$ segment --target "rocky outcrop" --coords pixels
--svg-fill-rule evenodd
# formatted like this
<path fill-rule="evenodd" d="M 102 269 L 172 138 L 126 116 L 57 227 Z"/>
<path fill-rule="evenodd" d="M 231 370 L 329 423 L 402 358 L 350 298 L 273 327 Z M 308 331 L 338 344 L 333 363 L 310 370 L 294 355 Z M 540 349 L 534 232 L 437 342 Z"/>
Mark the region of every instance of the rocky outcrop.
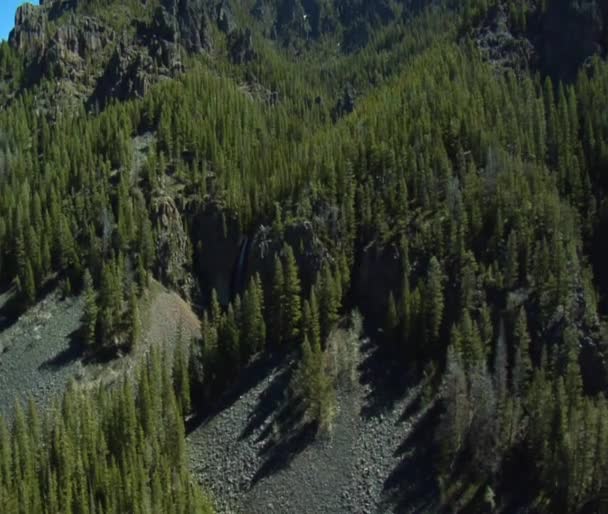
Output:
<path fill-rule="evenodd" d="M 115 50 L 102 76 L 98 82 L 92 97 L 101 107 L 105 106 L 110 99 L 124 100 L 145 95 L 158 75 L 158 69 L 146 49 L 142 47 L 120 44 Z"/>
<path fill-rule="evenodd" d="M 188 271 L 191 266 L 191 245 L 185 230 L 183 220 L 174 200 L 169 196 L 160 196 L 153 200 L 152 209 L 153 225 L 156 233 L 157 251 L 156 275 L 164 284 L 173 288 L 180 292 L 185 298 L 189 298 L 192 290 L 192 280 Z"/>
<path fill-rule="evenodd" d="M 293 248 L 298 265 L 303 286 L 306 291 L 314 281 L 323 264 L 331 259 L 329 250 L 319 237 L 311 221 L 302 220 L 289 222 L 279 233 L 274 227 L 261 225 L 250 234 L 244 233 L 237 217 L 217 203 L 208 201 L 194 217 L 191 230 L 191 236 L 195 250 L 194 270 L 199 280 L 204 303 L 209 299 L 212 289 L 216 291 L 221 303 L 226 304 L 243 291 L 252 276 L 259 272 L 265 285 L 269 287 L 273 279 L 275 256 L 281 253 L 286 243 Z"/>
<path fill-rule="evenodd" d="M 213 47 L 212 35 L 214 24 L 227 35 L 229 55 L 233 62 L 244 63 L 255 58 L 252 33 L 248 30 L 239 29 L 228 0 L 161 0 L 151 21 L 131 20 L 136 30 L 117 34 L 109 25 L 94 17 L 82 14 L 87 8 L 79 9 L 79 0 L 43 0 L 39 6 L 25 4 L 17 10 L 15 27 L 10 36 L 10 45 L 26 57 L 28 85 L 38 84 L 44 77 L 62 81 L 71 96 L 86 100 L 89 108 L 105 106 L 110 99 L 124 100 L 136 96 L 143 96 L 152 84 L 164 77 L 172 77 L 183 71 L 182 50 L 192 53 L 210 52 Z"/>
<path fill-rule="evenodd" d="M 103 24 L 90 17 L 82 17 L 76 22 L 60 26 L 48 45 L 48 49 L 44 57 L 44 71 L 47 75 L 57 78 L 69 78 L 73 80 L 85 78 L 87 60 L 103 51 L 115 38 L 114 32 Z"/>
<path fill-rule="evenodd" d="M 257 55 L 253 43 L 253 36 L 251 30 L 248 28 L 244 30 L 239 29 L 232 31 L 228 37 L 230 59 L 237 64 L 243 64 L 251 61 L 255 59 Z"/>
<path fill-rule="evenodd" d="M 324 263 L 331 260 L 330 252 L 317 235 L 313 225 L 310 221 L 301 220 L 289 223 L 284 229 L 283 233 L 279 234 L 270 227 L 260 226 L 255 234 L 248 259 L 248 266 L 249 274 L 260 273 L 265 283 L 270 284 L 273 278 L 275 255 L 280 254 L 285 244 L 290 245 L 294 251 L 300 274 L 300 278 L 305 291 L 313 284 Z"/>
<path fill-rule="evenodd" d="M 506 68 L 518 70 L 534 66 L 536 61 L 536 49 L 526 37 L 516 37 L 511 31 L 508 24 L 508 16 L 503 8 L 498 7 L 491 10 L 484 24 L 477 30 L 475 35 L 478 46 L 485 59 L 500 68 Z"/>
<path fill-rule="evenodd" d="M 200 287 L 204 300 L 208 299 L 212 290 L 216 291 L 221 302 L 226 305 L 232 298 L 232 285 L 234 269 L 238 261 L 244 237 L 237 217 L 216 203 L 210 202 L 202 207 L 194 217 L 192 228 L 192 238 L 195 248 L 195 258 L 194 269 L 200 283 Z"/>
<path fill-rule="evenodd" d="M 605 2 L 575 2 L 563 0 L 548 2 L 548 9 L 545 15 L 541 18 L 539 27 L 532 26 L 531 31 L 535 36 L 534 43 L 541 57 L 541 66 L 545 72 L 559 79 L 574 79 L 579 68 L 590 56 L 602 54 L 607 50 L 604 45 L 608 43 L 605 37 L 608 30 L 608 8 Z"/>
<path fill-rule="evenodd" d="M 188 51 L 195 52 L 210 51 L 212 47 L 211 28 L 207 6 L 204 0 L 163 0 L 155 15 L 155 28 L 160 36 L 167 40 L 180 44 Z"/>
<path fill-rule="evenodd" d="M 44 50 L 46 45 L 47 29 L 47 18 L 45 12 L 40 8 L 28 3 L 22 5 L 17 9 L 15 19 L 15 27 L 11 32 L 9 36 L 9 43 L 15 49 L 23 53 L 29 58 L 40 55 Z"/>
<path fill-rule="evenodd" d="M 487 60 L 502 68 L 519 69 L 529 68 L 536 69 L 556 80 L 574 80 L 581 66 L 593 55 L 605 55 L 608 49 L 608 4 L 600 2 L 574 2 L 567 0 L 556 0 L 547 4 L 546 10 L 531 2 L 530 11 L 525 24 L 520 20 L 515 20 L 509 13 L 506 3 L 500 3 L 490 9 L 478 28 L 474 32 L 474 36 L 481 51 Z"/>
<path fill-rule="evenodd" d="M 226 0 L 222 0 L 218 5 L 216 10 L 217 14 L 217 23 L 220 30 L 226 34 L 231 34 L 235 29 L 236 31 L 237 25 L 234 16 Z"/>

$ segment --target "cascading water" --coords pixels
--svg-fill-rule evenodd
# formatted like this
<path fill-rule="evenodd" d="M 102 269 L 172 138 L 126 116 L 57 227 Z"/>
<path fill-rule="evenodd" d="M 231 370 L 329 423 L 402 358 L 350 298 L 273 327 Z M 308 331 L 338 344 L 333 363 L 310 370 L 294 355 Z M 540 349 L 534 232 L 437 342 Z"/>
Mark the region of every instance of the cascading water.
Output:
<path fill-rule="evenodd" d="M 246 285 L 246 264 L 251 242 L 250 238 L 245 236 L 241 244 L 241 248 L 239 254 L 239 256 L 233 271 L 231 287 L 231 297 L 233 298 L 245 289 Z"/>

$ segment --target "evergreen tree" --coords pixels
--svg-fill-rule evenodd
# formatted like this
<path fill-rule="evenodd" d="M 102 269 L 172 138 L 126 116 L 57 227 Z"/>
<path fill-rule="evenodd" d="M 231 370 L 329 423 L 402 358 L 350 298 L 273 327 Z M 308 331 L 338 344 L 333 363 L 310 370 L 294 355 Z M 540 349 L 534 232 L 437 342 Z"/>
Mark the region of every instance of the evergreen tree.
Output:
<path fill-rule="evenodd" d="M 83 278 L 84 290 L 84 311 L 83 315 L 84 337 L 86 344 L 90 346 L 94 345 L 96 341 L 96 328 L 98 316 L 97 297 L 93 284 L 93 279 L 88 269 L 87 269 Z"/>
<path fill-rule="evenodd" d="M 512 375 L 513 387 L 515 393 L 521 397 L 525 394 L 528 385 L 531 378 L 532 370 L 532 364 L 530 356 L 530 338 L 527 325 L 525 309 L 520 308 L 516 319 L 513 337 L 514 351 L 514 359 Z"/>
<path fill-rule="evenodd" d="M 274 346 L 278 346 L 283 342 L 286 331 L 285 328 L 285 277 L 282 262 L 277 254 L 274 261 L 274 270 L 272 287 L 271 292 L 270 332 L 270 340 Z"/>
<path fill-rule="evenodd" d="M 301 303 L 301 286 L 298 268 L 292 248 L 288 244 L 284 248 L 284 279 L 283 283 L 284 291 L 283 297 L 285 302 L 284 307 L 284 336 L 287 342 L 299 342 L 301 323 L 302 310 Z"/>
<path fill-rule="evenodd" d="M 385 335 L 389 342 L 393 342 L 396 336 L 396 332 L 399 325 L 399 318 L 397 312 L 397 308 L 394 296 L 391 290 L 388 298 L 387 311 L 385 325 Z"/>
<path fill-rule="evenodd" d="M 427 314 L 429 335 L 432 340 L 436 340 L 439 336 L 444 313 L 443 281 L 443 277 L 439 261 L 433 256 L 430 261 L 429 266 L 425 290 L 425 309 Z"/>

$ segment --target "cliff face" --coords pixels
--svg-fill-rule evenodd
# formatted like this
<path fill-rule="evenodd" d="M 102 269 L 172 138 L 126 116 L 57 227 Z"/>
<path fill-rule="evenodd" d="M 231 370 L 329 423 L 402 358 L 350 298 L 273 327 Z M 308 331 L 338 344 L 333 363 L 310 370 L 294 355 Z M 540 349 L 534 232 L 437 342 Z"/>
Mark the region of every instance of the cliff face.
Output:
<path fill-rule="evenodd" d="M 320 0 L 256 0 L 251 8 L 225 0 L 142 0 L 108 7 L 116 10 L 115 17 L 100 16 L 92 3 L 86 0 L 42 0 L 40 7 L 25 3 L 17 10 L 14 29 L 9 38 L 10 45 L 22 55 L 26 63 L 25 87 L 35 86 L 47 79 L 66 82 L 65 93 L 92 108 L 103 107 L 113 99 L 121 100 L 145 94 L 151 85 L 163 78 L 173 77 L 184 69 L 184 56 L 205 53 L 226 52 L 229 60 L 240 65 L 255 59 L 254 34 L 262 35 L 276 44 L 300 50 L 325 37 L 334 37 L 342 52 L 353 52 L 367 45 L 374 28 L 408 17 L 425 3 L 418 0 L 337 0 L 329 2 Z M 544 11 L 535 3 L 529 2 L 526 27 L 515 27 L 508 19 L 508 5 L 502 1 L 482 19 L 475 33 L 480 47 L 490 61 L 512 68 L 536 68 L 556 79 L 571 80 L 589 56 L 605 54 L 608 43 L 608 4 L 594 1 L 555 0 Z M 239 26 L 243 15 L 250 15 L 247 26 Z M 213 41 L 223 32 L 226 42 Z"/>
<path fill-rule="evenodd" d="M 591 1 L 577 2 L 565 0 L 560 0 L 550 3 L 547 11 L 536 26 L 532 26 L 535 43 L 541 57 L 541 67 L 547 73 L 559 79 L 570 79 L 574 78 L 580 66 L 590 57 L 594 55 L 604 55 L 607 49 L 608 19 L 608 4 L 604 2 L 595 2 Z"/>
<path fill-rule="evenodd" d="M 579 69 L 593 56 L 604 56 L 608 49 L 608 6 L 607 2 L 562 0 L 548 1 L 545 11 L 539 5 L 529 2 L 526 20 L 523 24 L 521 19 L 516 21 L 505 3 L 500 2 L 488 12 L 474 31 L 478 45 L 486 59 L 504 68 L 519 69 L 536 69 L 555 80 L 571 81 L 575 79 Z"/>
<path fill-rule="evenodd" d="M 238 29 L 229 5 L 225 1 L 201 0 L 162 0 L 157 4 L 142 0 L 137 12 L 132 12 L 125 6 L 116 15 L 123 18 L 119 24 L 100 18 L 86 1 L 68 0 L 45 0 L 38 6 L 25 4 L 17 10 L 14 29 L 9 36 L 9 44 L 24 57 L 27 70 L 25 86 L 32 87 L 48 79 L 55 81 L 69 81 L 72 85 L 67 89 L 90 106 L 104 107 L 111 99 L 123 100 L 136 96 L 143 96 L 152 84 L 164 77 L 172 77 L 183 70 L 182 57 L 187 54 L 208 53 L 214 49 L 212 32 L 220 30 L 231 36 L 231 47 L 236 60 L 243 62 L 253 57 L 251 34 Z"/>

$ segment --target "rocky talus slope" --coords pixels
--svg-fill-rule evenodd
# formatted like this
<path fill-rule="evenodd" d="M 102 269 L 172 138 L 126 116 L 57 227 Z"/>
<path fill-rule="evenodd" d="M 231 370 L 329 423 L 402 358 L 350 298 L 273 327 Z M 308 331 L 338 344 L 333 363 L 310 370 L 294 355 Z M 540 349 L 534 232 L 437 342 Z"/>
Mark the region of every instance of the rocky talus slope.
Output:
<path fill-rule="evenodd" d="M 371 366 L 376 366 L 376 351 L 368 341 L 361 341 L 362 350 L 353 387 L 340 387 L 338 393 L 338 411 L 331 433 L 312 438 L 306 430 L 293 430 L 286 434 L 281 430 L 282 410 L 292 362 L 254 363 L 244 380 L 245 385 L 232 396 L 218 413 L 201 422 L 188 436 L 193 470 L 200 480 L 215 496 L 218 512 L 269 513 L 334 513 L 417 512 L 434 510 L 437 497 L 433 482 L 429 479 L 424 424 L 428 417 L 428 408 L 421 411 L 419 403 L 424 385 L 416 384 L 401 388 L 401 393 L 397 396 L 381 381 L 367 384 Z"/>
<path fill-rule="evenodd" d="M 79 297 L 73 299 L 63 300 L 59 292 L 52 292 L 23 315 L 11 323 L 3 313 L 9 309 L 14 292 L 10 291 L 0 294 L 0 414 L 9 416 L 16 401 L 31 398 L 40 406 L 48 406 L 53 399 L 60 398 L 68 383 L 73 379 L 83 384 L 96 383 L 100 380 L 111 382 L 133 367 L 134 363 L 144 355 L 152 344 L 174 344 L 179 332 L 184 340 L 200 336 L 198 320 L 189 305 L 176 294 L 153 282 L 142 313 L 142 321 L 145 327 L 140 344 L 132 354 L 107 362 L 98 362 L 87 359 L 79 331 L 83 312 L 83 299 Z"/>

